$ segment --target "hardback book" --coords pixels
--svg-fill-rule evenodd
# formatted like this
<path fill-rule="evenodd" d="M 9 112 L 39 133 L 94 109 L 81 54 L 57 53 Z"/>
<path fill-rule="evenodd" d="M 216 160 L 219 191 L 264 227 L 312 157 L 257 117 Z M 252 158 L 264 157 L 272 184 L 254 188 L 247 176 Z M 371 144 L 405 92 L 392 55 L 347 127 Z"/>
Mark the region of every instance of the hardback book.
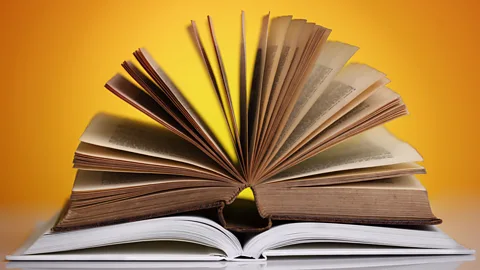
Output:
<path fill-rule="evenodd" d="M 311 222 L 288 222 L 274 226 L 265 232 L 240 236 L 234 234 L 219 224 L 203 216 L 179 215 L 75 230 L 57 233 L 50 231 L 56 222 L 57 216 L 45 225 L 40 227 L 20 249 L 11 255 L 7 256 L 8 260 L 19 261 L 223 261 L 264 260 L 268 258 L 289 258 L 313 256 L 321 256 L 325 258 L 348 255 L 359 258 L 367 256 L 389 256 L 393 255 L 412 256 L 443 255 L 471 255 L 475 252 L 461 246 L 435 226 L 429 225 L 410 227 L 400 227 Z"/>
<path fill-rule="evenodd" d="M 52 231 L 66 231 L 134 221 L 206 209 L 217 209 L 219 224 L 230 230 L 240 232 L 260 232 L 271 227 L 273 221 L 285 220 L 380 225 L 431 225 L 442 223 L 431 211 L 426 190 L 413 175 L 425 173 L 425 169 L 416 163 L 423 160 L 416 150 L 387 131 L 381 124 L 407 114 L 407 109 L 400 96 L 385 86 L 389 81 L 384 73 L 363 63 L 347 63 L 359 48 L 342 42 L 328 40 L 330 29 L 291 16 L 263 17 L 255 63 L 251 71 L 251 87 L 247 90 L 247 72 L 245 28 L 245 17 L 242 11 L 239 50 L 240 79 L 238 112 L 234 111 L 233 99 L 227 77 L 212 19 L 208 18 L 209 33 L 215 52 L 214 56 L 207 54 L 195 22 L 189 28 L 193 42 L 203 62 L 211 81 L 212 89 L 215 93 L 230 135 L 235 154 L 231 155 L 180 90 L 147 50 L 142 48 L 133 52 L 137 63 L 126 61 L 121 64 L 130 78 L 117 74 L 106 83 L 106 89 L 155 120 L 148 123 L 106 113 L 96 115 L 83 133 L 74 157 L 74 166 L 78 171 L 70 198 Z M 256 209 L 229 211 L 239 193 L 248 187 L 253 190 Z"/>

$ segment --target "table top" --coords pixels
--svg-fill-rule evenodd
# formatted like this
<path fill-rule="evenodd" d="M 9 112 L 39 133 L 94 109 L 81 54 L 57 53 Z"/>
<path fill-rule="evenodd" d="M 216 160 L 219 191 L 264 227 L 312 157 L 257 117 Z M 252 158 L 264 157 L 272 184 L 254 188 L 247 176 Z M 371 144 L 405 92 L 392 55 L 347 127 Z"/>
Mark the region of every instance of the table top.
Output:
<path fill-rule="evenodd" d="M 442 201 L 432 201 L 432 207 L 436 215 L 443 219 L 443 224 L 439 227 L 458 242 L 466 247 L 471 249 L 480 250 L 480 235 L 479 231 L 480 223 L 480 213 L 479 200 L 476 198 L 464 198 L 460 201 L 457 197 L 453 199 L 443 198 Z M 57 208 L 36 205 L 19 207 L 20 206 L 0 207 L 0 256 L 3 260 L 6 254 L 9 254 L 21 245 L 37 222 L 46 220 L 58 210 Z M 480 264 L 479 260 L 462 263 L 457 269 L 461 270 L 476 269 L 480 269 Z M 0 261 L 0 269 L 6 269 L 6 261 Z M 149 264 L 149 269 L 153 266 Z M 415 268 L 419 270 L 424 268 Z"/>

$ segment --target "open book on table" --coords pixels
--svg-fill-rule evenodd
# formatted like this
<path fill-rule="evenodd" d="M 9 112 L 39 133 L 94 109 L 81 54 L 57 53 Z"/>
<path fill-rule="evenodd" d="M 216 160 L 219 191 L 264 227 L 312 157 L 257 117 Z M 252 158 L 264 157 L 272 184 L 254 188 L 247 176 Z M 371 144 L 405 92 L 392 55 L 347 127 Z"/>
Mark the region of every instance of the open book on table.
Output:
<path fill-rule="evenodd" d="M 212 220 L 201 216 L 173 216 L 64 232 L 50 232 L 57 217 L 34 233 L 24 246 L 12 255 L 7 256 L 7 260 L 46 261 L 190 261 L 205 261 L 257 259 L 292 256 L 335 256 L 342 255 L 359 256 L 402 255 L 467 255 L 475 252 L 461 246 L 436 227 L 427 225 L 411 228 L 308 222 L 300 222 L 279 224 L 264 232 L 245 236 L 239 238 Z"/>

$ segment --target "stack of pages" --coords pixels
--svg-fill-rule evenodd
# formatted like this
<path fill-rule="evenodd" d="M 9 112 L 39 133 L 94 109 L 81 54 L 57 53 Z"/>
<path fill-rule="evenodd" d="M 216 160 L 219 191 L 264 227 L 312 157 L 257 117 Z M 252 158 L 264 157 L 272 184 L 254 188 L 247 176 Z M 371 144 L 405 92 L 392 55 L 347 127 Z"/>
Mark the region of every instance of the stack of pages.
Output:
<path fill-rule="evenodd" d="M 192 39 L 204 64 L 229 132 L 234 153 L 230 153 L 167 74 L 144 47 L 133 52 L 138 64 L 128 60 L 121 65 L 131 78 L 117 74 L 106 83 L 106 89 L 158 122 L 143 122 L 101 112 L 94 117 L 81 137 L 74 158 L 74 166 L 78 170 L 71 196 L 61 213 L 37 231 L 22 248 L 7 258 L 11 260 L 214 260 L 261 259 L 280 256 L 391 255 L 425 255 L 470 254 L 474 252 L 462 247 L 434 226 L 442 222 L 431 211 L 426 190 L 413 175 L 425 173 L 425 169 L 416 163 L 423 159 L 414 148 L 390 134 L 381 124 L 407 114 L 407 110 L 399 95 L 385 86 L 389 81 L 385 74 L 365 64 L 347 63 L 359 48 L 341 42 L 327 40 L 331 30 L 302 19 L 283 16 L 271 19 L 269 14 L 263 18 L 251 80 L 251 88 L 247 89 L 247 70 L 245 30 L 245 15 L 241 13 L 241 41 L 239 54 L 240 78 L 238 111 L 234 111 L 234 104 L 212 19 L 208 18 L 209 33 L 216 56 L 208 55 L 195 23 L 189 27 Z M 246 187 L 253 190 L 255 201 L 235 199 Z"/>

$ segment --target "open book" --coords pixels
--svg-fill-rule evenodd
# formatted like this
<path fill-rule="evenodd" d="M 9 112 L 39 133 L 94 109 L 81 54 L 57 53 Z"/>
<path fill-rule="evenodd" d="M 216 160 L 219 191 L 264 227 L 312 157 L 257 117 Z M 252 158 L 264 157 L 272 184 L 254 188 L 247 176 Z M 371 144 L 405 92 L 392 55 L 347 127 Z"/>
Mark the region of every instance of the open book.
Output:
<path fill-rule="evenodd" d="M 399 255 L 466 255 L 475 253 L 463 247 L 434 226 L 420 226 L 412 228 L 307 222 L 286 223 L 273 226 L 270 230 L 239 239 L 232 233 L 210 219 L 204 217 L 180 215 L 180 216 L 165 217 L 58 233 L 51 232 L 55 219 L 32 235 L 31 239 L 13 255 L 7 256 L 7 260 L 46 261 L 207 261 L 250 259 L 264 259 L 272 257 L 299 256 L 327 256 L 350 255 L 362 256 Z"/>
<path fill-rule="evenodd" d="M 70 199 L 53 230 L 64 231 L 139 220 L 204 209 L 218 208 L 220 224 L 232 231 L 257 232 L 270 228 L 273 220 L 287 220 L 386 225 L 430 225 L 442 222 L 431 212 L 426 191 L 412 175 L 425 173 L 425 168 L 415 163 L 423 159 L 415 149 L 390 134 L 381 124 L 406 114 L 407 110 L 399 95 L 385 86 L 389 81 L 385 74 L 365 64 L 347 62 L 359 48 L 342 42 L 326 40 L 332 30 L 291 16 L 263 17 L 251 87 L 247 92 L 245 16 L 241 13 L 241 41 L 239 55 L 240 75 L 239 119 L 235 113 L 225 68 L 211 17 L 207 20 L 215 53 L 213 58 L 207 54 L 194 21 L 189 29 L 194 43 L 211 79 L 212 89 L 216 94 L 235 150 L 235 156 L 230 156 L 213 132 L 167 74 L 144 47 L 133 53 L 139 65 L 127 60 L 122 65 L 131 78 L 117 74 L 106 83 L 106 89 L 159 123 L 147 123 L 104 113 L 95 116 L 81 137 L 74 159 L 74 167 L 79 169 Z M 253 189 L 257 210 L 230 214 L 228 208 L 245 188 Z"/>

